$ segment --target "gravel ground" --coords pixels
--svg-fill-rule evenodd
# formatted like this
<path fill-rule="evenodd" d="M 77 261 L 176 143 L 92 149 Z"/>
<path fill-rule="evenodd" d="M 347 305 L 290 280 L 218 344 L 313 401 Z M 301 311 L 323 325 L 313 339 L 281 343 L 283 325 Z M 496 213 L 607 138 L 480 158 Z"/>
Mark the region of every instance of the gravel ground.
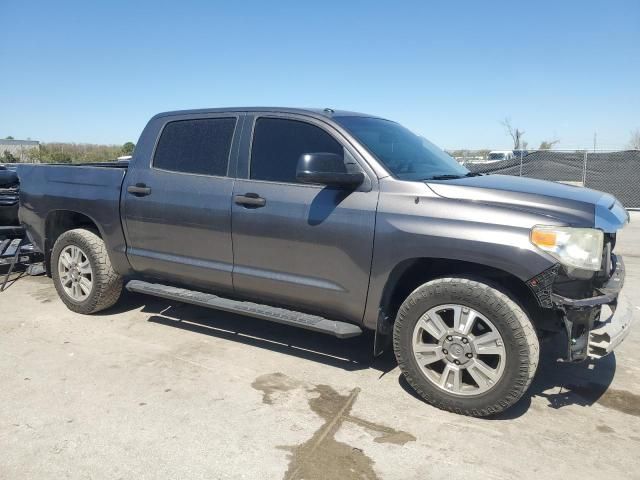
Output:
<path fill-rule="evenodd" d="M 636 348 L 640 338 L 638 325 L 615 354 L 596 362 L 574 365 L 544 361 L 529 393 L 514 408 L 495 419 L 473 419 L 442 412 L 420 401 L 410 392 L 391 356 L 371 360 L 371 337 L 340 340 L 252 319 L 131 294 L 106 313 L 85 318 L 68 311 L 59 300 L 49 278 L 23 276 L 0 296 L 0 479 L 90 478 L 95 479 L 203 479 L 362 478 L 377 479 L 564 478 L 640 478 L 640 354 Z M 634 221 L 621 235 L 617 251 L 624 254 L 628 272 L 625 294 L 632 301 L 636 324 L 640 318 L 640 214 L 634 214 Z"/>

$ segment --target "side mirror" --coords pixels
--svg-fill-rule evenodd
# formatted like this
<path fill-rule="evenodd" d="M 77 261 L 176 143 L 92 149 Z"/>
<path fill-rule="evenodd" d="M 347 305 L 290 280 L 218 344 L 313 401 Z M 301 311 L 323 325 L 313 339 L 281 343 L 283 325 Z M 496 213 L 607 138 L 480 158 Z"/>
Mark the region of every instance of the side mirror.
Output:
<path fill-rule="evenodd" d="M 321 184 L 329 186 L 357 187 L 364 182 L 364 175 L 362 172 L 352 173 L 347 172 L 343 157 L 332 153 L 321 152 L 319 153 L 309 153 L 301 155 L 297 165 L 296 178 L 299 182 L 304 183 Z"/>

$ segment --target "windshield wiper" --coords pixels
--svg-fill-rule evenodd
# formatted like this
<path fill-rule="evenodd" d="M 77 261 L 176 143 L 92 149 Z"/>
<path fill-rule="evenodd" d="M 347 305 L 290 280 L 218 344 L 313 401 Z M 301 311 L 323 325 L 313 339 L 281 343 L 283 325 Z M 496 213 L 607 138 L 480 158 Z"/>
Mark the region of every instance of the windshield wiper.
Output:
<path fill-rule="evenodd" d="M 436 175 L 423 179 L 426 180 L 439 180 L 458 179 L 463 178 L 463 176 L 455 174 L 444 174 L 442 175 Z"/>
<path fill-rule="evenodd" d="M 477 172 L 469 172 L 463 175 L 455 174 L 445 174 L 435 175 L 422 180 L 442 180 L 457 179 L 469 177 L 481 176 L 488 175 L 487 173 Z"/>

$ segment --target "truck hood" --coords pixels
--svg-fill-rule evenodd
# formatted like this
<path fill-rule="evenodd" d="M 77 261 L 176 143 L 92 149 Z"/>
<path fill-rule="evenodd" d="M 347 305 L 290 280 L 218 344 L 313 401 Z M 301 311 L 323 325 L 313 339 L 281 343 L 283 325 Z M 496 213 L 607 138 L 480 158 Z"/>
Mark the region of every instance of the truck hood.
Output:
<path fill-rule="evenodd" d="M 628 213 L 613 196 L 595 190 L 553 182 L 520 177 L 501 175 L 483 175 L 449 180 L 430 180 L 426 182 L 433 192 L 442 197 L 504 206 L 546 216 L 558 222 L 577 227 L 595 227 L 611 233 L 622 227 L 629 219 Z"/>

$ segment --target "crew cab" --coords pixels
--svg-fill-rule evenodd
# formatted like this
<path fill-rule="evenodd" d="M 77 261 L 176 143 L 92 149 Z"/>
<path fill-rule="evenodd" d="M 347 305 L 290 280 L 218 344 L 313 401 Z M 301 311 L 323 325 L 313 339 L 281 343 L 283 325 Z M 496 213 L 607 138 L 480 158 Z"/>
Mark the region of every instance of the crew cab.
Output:
<path fill-rule="evenodd" d="M 128 290 L 260 318 L 344 338 L 374 330 L 374 354 L 392 345 L 401 370 L 418 395 L 437 407 L 472 416 L 492 415 L 513 405 L 528 389 L 539 362 L 539 342 L 542 335 L 561 334 L 566 344 L 563 360 L 578 361 L 609 354 L 629 333 L 631 312 L 621 293 L 625 264 L 615 252 L 616 234 L 630 220 L 624 207 L 611 195 L 579 187 L 517 177 L 472 174 L 437 147 L 394 122 L 369 115 L 341 111 L 276 108 L 233 108 L 168 112 L 154 116 L 146 126 L 129 161 L 90 165 L 20 165 L 20 219 L 33 243 L 45 254 L 47 270 L 63 302 L 76 313 L 91 314 L 115 305 L 125 284 Z"/>

